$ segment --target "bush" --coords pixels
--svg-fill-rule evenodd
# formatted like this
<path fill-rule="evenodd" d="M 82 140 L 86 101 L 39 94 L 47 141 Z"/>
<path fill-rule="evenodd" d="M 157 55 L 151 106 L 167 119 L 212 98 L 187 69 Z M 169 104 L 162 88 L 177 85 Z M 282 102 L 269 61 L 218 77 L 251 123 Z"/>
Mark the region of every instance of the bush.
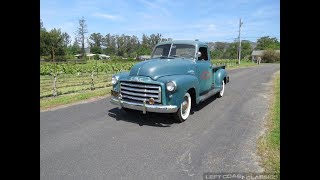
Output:
<path fill-rule="evenodd" d="M 278 53 L 274 50 L 266 50 L 263 55 L 262 58 L 262 62 L 269 63 L 280 62 L 280 53 Z"/>

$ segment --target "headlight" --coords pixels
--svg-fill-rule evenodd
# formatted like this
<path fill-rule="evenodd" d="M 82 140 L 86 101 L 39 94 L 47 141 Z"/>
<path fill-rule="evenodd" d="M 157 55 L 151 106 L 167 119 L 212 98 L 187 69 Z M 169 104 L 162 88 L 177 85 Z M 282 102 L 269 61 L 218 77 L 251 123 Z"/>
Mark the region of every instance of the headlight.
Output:
<path fill-rule="evenodd" d="M 175 82 L 173 81 L 169 81 L 166 85 L 166 89 L 171 92 L 176 90 L 177 86 Z"/>
<path fill-rule="evenodd" d="M 114 86 L 117 82 L 118 82 L 119 78 L 118 76 L 112 76 L 112 80 L 111 81 Z"/>

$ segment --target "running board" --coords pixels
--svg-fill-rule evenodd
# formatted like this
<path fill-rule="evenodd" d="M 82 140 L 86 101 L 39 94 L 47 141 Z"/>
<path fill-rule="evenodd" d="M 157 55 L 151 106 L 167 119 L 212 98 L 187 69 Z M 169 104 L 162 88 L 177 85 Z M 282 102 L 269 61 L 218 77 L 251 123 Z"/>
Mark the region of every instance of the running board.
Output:
<path fill-rule="evenodd" d="M 216 88 L 214 89 L 213 89 L 207 93 L 203 95 L 199 96 L 199 102 L 201 102 L 207 99 L 217 93 L 220 92 L 220 88 Z"/>

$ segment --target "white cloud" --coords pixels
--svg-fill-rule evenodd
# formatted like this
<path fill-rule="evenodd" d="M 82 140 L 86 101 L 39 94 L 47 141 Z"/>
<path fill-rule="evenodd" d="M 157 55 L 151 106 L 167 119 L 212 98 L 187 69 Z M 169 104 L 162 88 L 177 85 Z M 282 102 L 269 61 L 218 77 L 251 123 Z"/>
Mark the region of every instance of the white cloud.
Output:
<path fill-rule="evenodd" d="M 100 17 L 105 18 L 103 19 L 113 20 L 117 20 L 121 19 L 121 17 L 116 15 L 114 15 L 103 13 L 94 13 L 93 16 Z"/>
<path fill-rule="evenodd" d="M 263 7 L 258 9 L 252 13 L 252 16 L 258 18 L 268 18 L 276 16 L 279 16 L 280 12 L 280 9 L 278 7 L 266 6 L 268 7 Z"/>
<path fill-rule="evenodd" d="M 146 7 L 147 8 L 153 10 L 155 10 L 166 16 L 169 16 L 170 14 L 168 10 L 166 8 L 164 3 L 167 3 L 167 1 L 149 2 L 151 1 L 144 0 L 140 0 L 140 2 L 144 4 Z"/>

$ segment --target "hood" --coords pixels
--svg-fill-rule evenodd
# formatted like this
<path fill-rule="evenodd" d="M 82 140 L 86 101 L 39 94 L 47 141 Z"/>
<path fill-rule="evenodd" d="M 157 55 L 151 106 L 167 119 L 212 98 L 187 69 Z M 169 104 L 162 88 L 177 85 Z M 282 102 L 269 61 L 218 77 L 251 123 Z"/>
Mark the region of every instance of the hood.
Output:
<path fill-rule="evenodd" d="M 160 77 L 171 75 L 180 75 L 187 74 L 187 72 L 191 69 L 193 62 L 192 60 L 177 58 L 173 58 L 175 59 L 154 59 L 141 62 L 138 63 L 133 66 L 131 70 L 129 75 L 132 76 L 147 76 L 153 79 L 154 80 L 158 79 Z"/>

